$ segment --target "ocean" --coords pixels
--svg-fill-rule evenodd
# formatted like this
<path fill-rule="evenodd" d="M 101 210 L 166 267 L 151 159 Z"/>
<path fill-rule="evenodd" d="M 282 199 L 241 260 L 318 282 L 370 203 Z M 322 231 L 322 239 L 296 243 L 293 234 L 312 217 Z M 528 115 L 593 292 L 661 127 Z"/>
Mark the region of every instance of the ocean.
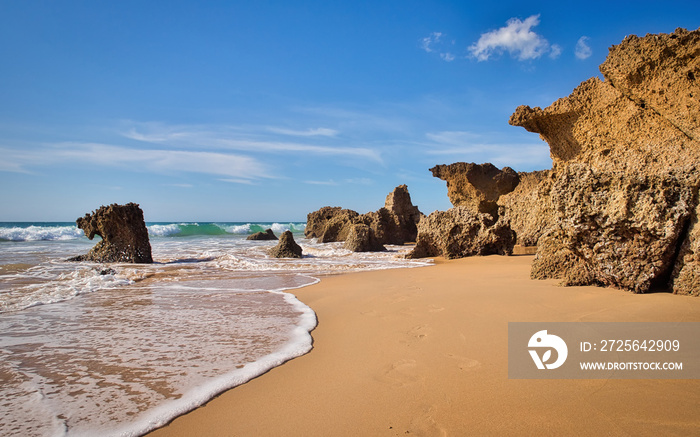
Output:
<path fill-rule="evenodd" d="M 340 243 L 321 244 L 303 237 L 304 223 L 147 223 L 155 264 L 103 264 L 65 261 L 70 257 L 86 253 L 99 240 L 89 241 L 74 223 L 0 223 L 0 436 L 137 436 L 161 426 L 204 403 L 225 390 L 241 384 L 290 359 L 308 353 L 312 347 L 311 333 L 317 322 L 314 311 L 294 297 L 293 290 L 316 283 L 327 275 L 357 271 L 424 266 L 430 262 L 402 259 L 408 248 L 388 245 L 386 253 L 355 253 L 345 250 Z M 270 228 L 277 234 L 290 229 L 305 253 L 303 259 L 274 259 L 265 254 L 276 241 L 247 241 L 246 236 Z"/>

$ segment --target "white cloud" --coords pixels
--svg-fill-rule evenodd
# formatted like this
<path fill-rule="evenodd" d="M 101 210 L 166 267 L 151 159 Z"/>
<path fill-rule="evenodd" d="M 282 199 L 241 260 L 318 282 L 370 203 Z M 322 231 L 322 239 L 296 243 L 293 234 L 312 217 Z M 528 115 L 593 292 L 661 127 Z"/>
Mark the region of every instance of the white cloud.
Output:
<path fill-rule="evenodd" d="M 506 51 L 512 56 L 522 61 L 538 58 L 548 52 L 552 52 L 556 53 L 562 51 L 559 46 L 552 48 L 546 39 L 531 29 L 539 24 L 539 15 L 534 15 L 527 18 L 523 21 L 517 18 L 512 18 L 506 22 L 506 26 L 481 35 L 478 41 L 468 48 L 470 52 L 479 61 L 486 61 L 493 55 L 497 55 Z"/>
<path fill-rule="evenodd" d="M 333 137 L 337 135 L 338 131 L 332 129 L 326 128 L 317 128 L 313 129 L 311 128 L 304 130 L 297 130 L 281 128 L 273 127 L 266 128 L 271 132 L 292 136 L 310 137 L 314 136 Z"/>
<path fill-rule="evenodd" d="M 444 33 L 440 32 L 433 32 L 427 37 L 421 39 L 421 48 L 428 53 L 438 53 L 441 59 L 447 62 L 450 62 L 456 59 L 456 56 L 452 53 L 444 49 L 445 46 L 449 44 L 454 45 L 454 40 L 450 43 L 445 43 L 443 40 Z"/>
<path fill-rule="evenodd" d="M 59 143 L 43 149 L 35 149 L 31 154 L 36 155 L 37 159 L 31 159 L 30 154 L 26 155 L 27 160 L 26 165 L 62 162 L 80 162 L 109 167 L 126 168 L 135 171 L 143 171 L 161 173 L 178 173 L 182 172 L 199 173 L 228 177 L 235 181 L 249 183 L 254 179 L 267 178 L 273 178 L 267 166 L 253 157 L 228 153 L 222 153 L 198 151 L 169 150 L 155 149 L 139 149 L 96 143 Z"/>
<path fill-rule="evenodd" d="M 582 36 L 577 42 L 575 50 L 575 57 L 581 60 L 584 60 L 588 58 L 592 55 L 592 50 L 588 44 L 589 38 L 586 36 Z"/>
<path fill-rule="evenodd" d="M 382 163 L 381 154 L 377 151 L 369 148 L 311 144 L 296 142 L 282 141 L 268 133 L 261 133 L 261 131 L 304 137 L 320 136 L 325 138 L 334 136 L 337 132 L 331 129 L 321 128 L 302 131 L 274 128 L 246 128 L 222 125 L 200 126 L 169 126 L 158 123 L 142 123 L 121 133 L 128 138 L 144 142 L 162 144 L 171 147 L 188 148 L 192 149 L 205 145 L 209 148 L 232 150 L 260 153 L 305 153 L 332 156 L 346 156 L 360 158 Z"/>
<path fill-rule="evenodd" d="M 563 50 L 562 47 L 557 44 L 552 44 L 551 46 L 551 50 L 549 56 L 552 59 L 557 59 L 561 54 Z"/>
<path fill-rule="evenodd" d="M 430 53 L 434 51 L 434 45 L 438 43 L 442 36 L 442 32 L 433 32 L 427 37 L 421 39 L 421 48 L 427 52 Z"/>
<path fill-rule="evenodd" d="M 332 186 L 339 185 L 334 180 L 322 181 L 310 180 L 304 181 L 305 184 L 314 185 L 325 185 Z"/>

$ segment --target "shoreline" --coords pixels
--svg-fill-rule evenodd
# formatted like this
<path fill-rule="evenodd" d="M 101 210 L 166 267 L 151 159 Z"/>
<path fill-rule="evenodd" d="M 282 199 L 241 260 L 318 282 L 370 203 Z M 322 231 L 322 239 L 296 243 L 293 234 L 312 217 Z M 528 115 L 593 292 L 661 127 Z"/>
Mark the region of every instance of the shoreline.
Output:
<path fill-rule="evenodd" d="M 637 295 L 611 288 L 558 286 L 556 280 L 530 280 L 529 269 L 533 256 L 506 257 L 492 256 L 445 260 L 439 259 L 429 268 L 392 269 L 327 276 L 319 283 L 295 290 L 295 297 L 316 311 L 318 325 L 312 333 L 314 347 L 309 353 L 289 361 L 244 384 L 227 391 L 148 436 L 222 435 L 388 435 L 463 435 L 570 434 L 690 435 L 700 427 L 700 419 L 685 407 L 700 403 L 700 380 L 508 380 L 507 322 L 545 321 L 632 322 L 700 321 L 700 302 L 697 298 L 660 293 Z"/>

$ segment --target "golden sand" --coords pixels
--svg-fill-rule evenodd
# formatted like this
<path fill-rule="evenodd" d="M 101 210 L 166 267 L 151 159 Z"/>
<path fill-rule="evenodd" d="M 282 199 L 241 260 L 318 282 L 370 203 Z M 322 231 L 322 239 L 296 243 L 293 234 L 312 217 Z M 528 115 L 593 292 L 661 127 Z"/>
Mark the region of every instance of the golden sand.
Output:
<path fill-rule="evenodd" d="M 156 436 L 370 436 L 573 435 L 687 436 L 700 434 L 700 380 L 508 380 L 507 343 L 508 322 L 567 322 L 640 322 L 700 321 L 700 299 L 661 293 L 638 295 L 610 288 L 558 286 L 556 281 L 538 281 L 528 279 L 532 256 L 490 256 L 438 262 L 432 267 L 366 272 L 323 278 L 320 284 L 297 290 L 297 297 L 316 311 L 319 321 L 312 351 L 222 395 L 152 434 Z"/>

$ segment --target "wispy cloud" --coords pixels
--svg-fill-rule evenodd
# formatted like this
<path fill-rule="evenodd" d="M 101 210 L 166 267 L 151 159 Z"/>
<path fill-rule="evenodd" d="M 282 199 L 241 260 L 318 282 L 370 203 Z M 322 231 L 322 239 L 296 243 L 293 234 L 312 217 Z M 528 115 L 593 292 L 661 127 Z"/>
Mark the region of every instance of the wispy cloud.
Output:
<path fill-rule="evenodd" d="M 425 37 L 420 40 L 420 47 L 428 53 L 438 53 L 441 59 L 447 62 L 450 62 L 456 59 L 456 56 L 444 47 L 449 44 L 454 45 L 454 40 L 450 43 L 444 41 L 444 34 L 441 32 L 432 32 L 429 36 Z"/>
<path fill-rule="evenodd" d="M 588 58 L 592 55 L 592 50 L 588 44 L 590 38 L 586 36 L 582 36 L 577 42 L 575 49 L 575 57 L 581 60 L 584 60 Z"/>
<path fill-rule="evenodd" d="M 309 137 L 317 136 L 328 137 L 334 137 L 339 133 L 336 130 L 327 128 L 311 128 L 304 130 L 297 130 L 274 127 L 268 127 L 267 129 L 272 132 L 284 135 L 292 136 Z"/>
<path fill-rule="evenodd" d="M 16 167 L 23 169 L 32 167 L 66 163 L 83 163 L 97 166 L 122 168 L 134 171 L 158 173 L 198 173 L 229 177 L 236 181 L 248 183 L 261 178 L 273 178 L 271 170 L 263 163 L 252 157 L 238 154 L 200 151 L 167 150 L 161 149 L 136 149 L 127 147 L 97 143 L 64 142 L 36 148 L 14 156 L 13 162 Z"/>
<path fill-rule="evenodd" d="M 477 42 L 470 46 L 468 50 L 478 61 L 486 61 L 495 55 L 499 55 L 506 51 L 513 57 L 521 61 L 535 59 L 540 57 L 548 52 L 555 57 L 561 53 L 561 46 L 550 46 L 549 41 L 531 29 L 540 23 L 539 15 L 534 15 L 522 20 L 515 18 L 509 19 L 504 27 L 482 34 Z"/>
<path fill-rule="evenodd" d="M 442 32 L 433 32 L 428 36 L 421 39 L 421 46 L 423 50 L 429 53 L 434 52 L 434 47 L 442 38 Z"/>
<path fill-rule="evenodd" d="M 549 149 L 546 144 L 540 141 L 531 143 L 503 142 L 485 142 L 482 135 L 461 131 L 442 131 L 444 132 L 430 133 L 426 134 L 426 138 L 430 141 L 425 153 L 432 156 L 443 156 L 447 162 L 461 161 L 482 163 L 489 162 L 500 167 L 507 166 L 538 168 L 542 169 L 551 167 L 551 159 L 549 155 Z"/>
<path fill-rule="evenodd" d="M 310 180 L 304 181 L 303 183 L 311 185 L 317 185 L 334 186 L 339 184 L 335 181 L 331 179 L 326 181 Z"/>
<path fill-rule="evenodd" d="M 183 148 L 189 148 L 206 147 L 210 149 L 243 151 L 257 153 L 302 153 L 331 156 L 348 156 L 378 162 L 382 161 L 381 155 L 377 150 L 361 147 L 352 147 L 329 144 L 312 144 L 305 142 L 285 141 L 268 133 L 306 137 L 334 137 L 338 132 L 332 129 L 324 128 L 305 130 L 295 130 L 275 128 L 244 128 L 221 125 L 201 126 L 169 126 L 158 123 L 138 123 L 137 125 L 126 130 L 121 134 L 130 139 L 172 147 Z"/>
<path fill-rule="evenodd" d="M 563 50 L 561 46 L 557 44 L 552 44 L 550 48 L 550 52 L 549 57 L 552 59 L 557 59 L 561 54 Z"/>
<path fill-rule="evenodd" d="M 371 185 L 375 182 L 371 179 L 367 178 L 349 178 L 342 181 L 344 184 L 363 185 Z M 340 185 L 340 183 L 332 179 L 323 181 L 315 180 L 310 180 L 304 181 L 305 184 L 314 185 L 318 185 L 335 186 Z"/>

